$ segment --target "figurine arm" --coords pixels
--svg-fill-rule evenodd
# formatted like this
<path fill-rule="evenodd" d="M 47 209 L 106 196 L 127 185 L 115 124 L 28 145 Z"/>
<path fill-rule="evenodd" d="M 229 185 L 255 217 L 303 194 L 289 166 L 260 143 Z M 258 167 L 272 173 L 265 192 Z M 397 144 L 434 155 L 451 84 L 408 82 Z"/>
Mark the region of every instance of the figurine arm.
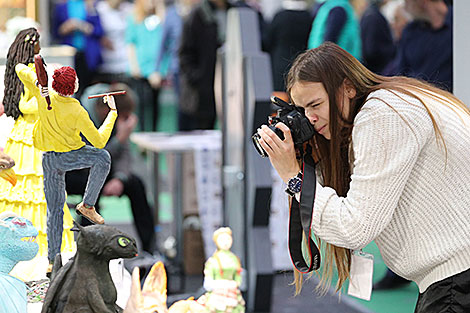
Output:
<path fill-rule="evenodd" d="M 210 257 L 206 262 L 204 268 L 204 279 L 203 286 L 207 291 L 211 291 L 213 290 L 215 286 L 214 285 L 217 278 L 216 276 L 216 272 L 214 272 L 213 257 Z"/>
<path fill-rule="evenodd" d="M 30 90 L 35 97 L 40 97 L 40 93 L 39 89 L 36 85 L 37 81 L 37 76 L 33 69 L 21 63 L 19 63 L 15 66 L 15 70 L 19 78 L 26 88 Z"/>
<path fill-rule="evenodd" d="M 36 97 L 31 97 L 31 98 L 27 100 L 25 98 L 22 102 L 21 99 L 19 103 L 19 108 L 22 113 L 25 114 L 30 114 L 37 113 L 38 111 L 38 102 Z"/>
<path fill-rule="evenodd" d="M 115 122 L 117 117 L 117 110 L 110 110 L 105 120 L 99 129 L 97 129 L 91 120 L 87 112 L 84 108 L 80 113 L 77 123 L 81 132 L 91 144 L 95 147 L 100 149 L 104 148 L 109 139 Z"/>

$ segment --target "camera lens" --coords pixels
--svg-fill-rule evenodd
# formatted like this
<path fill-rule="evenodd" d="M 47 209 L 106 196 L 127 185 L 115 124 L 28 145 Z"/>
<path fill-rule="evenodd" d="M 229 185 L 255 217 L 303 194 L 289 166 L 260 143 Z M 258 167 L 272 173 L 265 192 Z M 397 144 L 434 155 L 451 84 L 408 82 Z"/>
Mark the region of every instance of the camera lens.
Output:
<path fill-rule="evenodd" d="M 260 136 L 258 133 L 255 133 L 252 137 L 252 141 L 255 148 L 260 156 L 264 157 L 268 157 L 267 153 L 266 152 L 262 147 L 259 142 Z"/>

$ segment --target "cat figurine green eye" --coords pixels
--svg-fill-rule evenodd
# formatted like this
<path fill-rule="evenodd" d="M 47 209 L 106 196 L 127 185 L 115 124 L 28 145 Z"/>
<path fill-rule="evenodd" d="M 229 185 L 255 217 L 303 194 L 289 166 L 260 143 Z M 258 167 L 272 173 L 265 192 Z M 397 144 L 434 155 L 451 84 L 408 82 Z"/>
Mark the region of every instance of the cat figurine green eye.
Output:
<path fill-rule="evenodd" d="M 91 313 L 95 312 L 106 313 L 122 312 L 121 308 L 116 304 L 117 292 L 109 270 L 109 261 L 118 258 L 131 258 L 137 256 L 136 240 L 111 226 L 105 225 L 94 225 L 83 227 L 75 222 L 72 230 L 78 232 L 77 240 L 77 253 L 69 262 L 62 267 L 60 255 L 56 256 L 51 277 L 51 283 L 46 295 L 41 313 Z"/>

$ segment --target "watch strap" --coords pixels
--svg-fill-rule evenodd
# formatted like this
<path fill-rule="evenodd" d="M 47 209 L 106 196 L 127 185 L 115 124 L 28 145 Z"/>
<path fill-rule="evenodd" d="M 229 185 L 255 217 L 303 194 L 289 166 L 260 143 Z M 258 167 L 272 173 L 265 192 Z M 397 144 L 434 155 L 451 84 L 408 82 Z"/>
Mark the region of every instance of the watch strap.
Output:
<path fill-rule="evenodd" d="M 287 187 L 285 190 L 285 191 L 289 196 L 293 196 L 297 193 L 301 191 L 303 179 L 303 175 L 302 171 L 299 171 L 296 175 L 289 179 L 287 183 Z"/>

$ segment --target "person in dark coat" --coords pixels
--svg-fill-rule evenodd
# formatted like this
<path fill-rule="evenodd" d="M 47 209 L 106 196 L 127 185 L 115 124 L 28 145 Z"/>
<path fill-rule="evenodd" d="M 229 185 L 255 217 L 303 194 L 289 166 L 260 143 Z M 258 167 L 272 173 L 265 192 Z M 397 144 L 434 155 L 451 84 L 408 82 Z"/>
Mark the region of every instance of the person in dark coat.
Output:
<path fill-rule="evenodd" d="M 389 23 L 385 18 L 379 9 L 388 1 L 386 0 L 372 0 L 362 17 L 360 22 L 362 47 L 363 64 L 375 73 L 382 74 L 387 65 L 392 61 L 396 53 L 396 47 Z"/>
<path fill-rule="evenodd" d="M 273 81 L 273 89 L 276 91 L 285 91 L 285 76 L 289 69 L 292 62 L 298 54 L 307 49 L 308 40 L 313 19 L 305 1 L 299 0 L 295 1 L 291 0 L 285 0 L 282 4 L 282 8 L 274 17 L 268 28 L 268 32 L 266 42 L 266 47 L 270 54 L 272 67 Z"/>
<path fill-rule="evenodd" d="M 226 0 L 202 0 L 201 3 L 194 7 L 183 23 L 183 27 L 180 47 L 179 52 L 180 74 L 180 100 L 178 117 L 179 121 L 179 129 L 185 131 L 199 129 L 213 129 L 215 124 L 216 116 L 214 88 L 214 81 L 217 49 L 225 42 L 226 13 L 230 5 Z"/>
<path fill-rule="evenodd" d="M 439 87 L 452 92 L 453 87 L 453 8 L 446 1 L 440 0 L 406 0 L 405 3 L 406 10 L 412 15 L 414 20 L 403 30 L 402 37 L 398 47 L 396 74 L 423 79 L 424 80 L 435 84 Z"/>

